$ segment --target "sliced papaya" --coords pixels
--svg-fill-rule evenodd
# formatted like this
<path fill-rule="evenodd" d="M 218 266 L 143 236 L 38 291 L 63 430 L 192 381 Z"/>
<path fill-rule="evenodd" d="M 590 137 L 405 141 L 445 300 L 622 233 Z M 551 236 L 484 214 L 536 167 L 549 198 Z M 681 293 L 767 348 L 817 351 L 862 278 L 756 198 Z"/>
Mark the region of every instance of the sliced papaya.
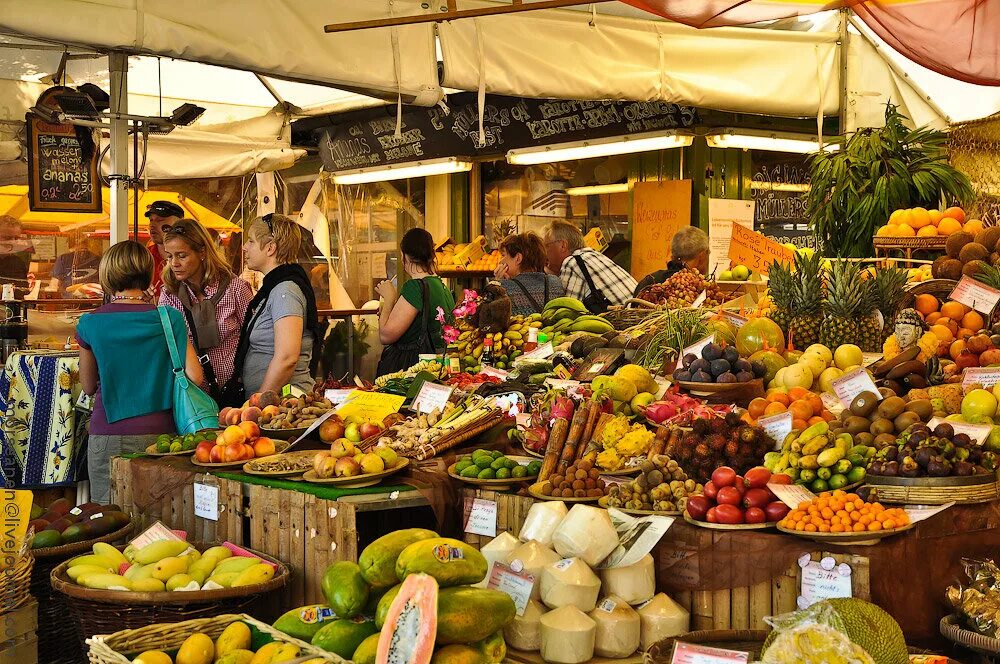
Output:
<path fill-rule="evenodd" d="M 426 574 L 418 573 L 407 576 L 390 606 L 378 642 L 375 664 L 429 664 L 433 655 L 437 626 L 438 584 L 435 578 Z"/>

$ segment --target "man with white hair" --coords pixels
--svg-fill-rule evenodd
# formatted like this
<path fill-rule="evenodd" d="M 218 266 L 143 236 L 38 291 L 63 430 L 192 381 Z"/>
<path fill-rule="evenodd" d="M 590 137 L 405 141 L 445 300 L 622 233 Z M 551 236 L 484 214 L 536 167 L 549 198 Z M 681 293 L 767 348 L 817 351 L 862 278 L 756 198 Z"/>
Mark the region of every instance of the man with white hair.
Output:
<path fill-rule="evenodd" d="M 544 237 L 548 271 L 559 276 L 565 288 L 566 296 L 580 299 L 590 312 L 597 314 L 605 312 L 610 306 L 624 304 L 631 296 L 637 282 L 629 273 L 609 258 L 591 248 L 585 246 L 582 233 L 575 224 L 565 221 L 554 221 L 546 231 Z"/>
<path fill-rule="evenodd" d="M 667 265 L 666 269 L 654 272 L 644 278 L 636 287 L 634 291 L 635 298 L 645 288 L 652 285 L 663 283 L 674 274 L 685 268 L 691 268 L 703 274 L 707 273 L 709 262 L 709 242 L 707 234 L 699 228 L 694 226 L 688 226 L 682 228 L 675 233 L 671 242 L 671 258 Z"/>

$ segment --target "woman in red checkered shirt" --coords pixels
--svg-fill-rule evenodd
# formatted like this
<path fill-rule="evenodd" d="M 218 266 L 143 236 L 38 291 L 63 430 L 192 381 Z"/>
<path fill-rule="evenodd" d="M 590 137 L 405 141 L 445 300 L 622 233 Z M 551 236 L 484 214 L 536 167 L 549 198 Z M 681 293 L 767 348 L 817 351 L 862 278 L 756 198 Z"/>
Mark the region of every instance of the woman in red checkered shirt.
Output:
<path fill-rule="evenodd" d="M 189 336 L 203 367 L 208 391 L 218 402 L 221 388 L 228 381 L 234 370 L 234 360 L 245 313 L 252 296 L 250 285 L 232 273 L 228 262 L 205 228 L 197 220 L 181 219 L 165 231 L 164 246 L 166 261 L 159 304 L 175 308 L 184 314 Z"/>

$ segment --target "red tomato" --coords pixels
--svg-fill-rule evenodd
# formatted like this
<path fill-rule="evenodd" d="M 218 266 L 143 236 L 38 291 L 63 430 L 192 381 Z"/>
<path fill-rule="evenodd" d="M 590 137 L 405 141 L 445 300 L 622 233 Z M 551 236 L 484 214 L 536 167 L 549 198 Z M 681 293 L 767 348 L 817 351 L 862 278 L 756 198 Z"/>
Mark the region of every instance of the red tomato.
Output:
<path fill-rule="evenodd" d="M 782 473 L 772 474 L 769 483 L 788 485 L 792 484 L 792 479 L 789 475 Z"/>
<path fill-rule="evenodd" d="M 745 521 L 749 524 L 753 524 L 764 523 L 766 520 L 766 514 L 762 509 L 755 507 L 751 507 L 746 510 L 745 515 Z"/>
<path fill-rule="evenodd" d="M 686 504 L 686 511 L 691 517 L 697 520 L 705 520 L 705 517 L 712 504 L 710 500 L 704 496 L 695 495 L 690 497 Z"/>
<path fill-rule="evenodd" d="M 767 505 L 764 509 L 768 522 L 776 522 L 780 521 L 790 512 L 790 508 L 784 503 L 780 501 L 773 501 Z"/>
<path fill-rule="evenodd" d="M 743 476 L 737 475 L 734 482 L 733 487 L 738 490 L 741 496 L 746 492 L 747 487 Z"/>
<path fill-rule="evenodd" d="M 717 512 L 717 507 L 712 507 L 706 512 L 705 521 L 712 523 L 718 523 Z"/>
<path fill-rule="evenodd" d="M 771 472 L 765 467 L 759 466 L 748 470 L 745 474 L 745 482 L 748 488 L 765 488 L 771 477 Z"/>
<path fill-rule="evenodd" d="M 704 496 L 713 502 L 715 500 L 718 492 L 716 485 L 710 481 L 704 485 L 703 492 Z"/>
<path fill-rule="evenodd" d="M 719 523 L 726 524 L 742 524 L 745 520 L 744 512 L 738 506 L 726 504 L 722 504 L 716 507 L 716 517 Z"/>
<path fill-rule="evenodd" d="M 727 486 L 719 489 L 716 500 L 719 505 L 727 505 L 736 506 L 741 503 L 741 495 L 737 488 L 733 486 Z"/>
<path fill-rule="evenodd" d="M 733 468 L 726 466 L 722 466 L 713 471 L 711 478 L 712 483 L 719 488 L 731 486 L 735 483 L 737 475 L 735 470 Z"/>
<path fill-rule="evenodd" d="M 762 509 L 773 501 L 773 497 L 768 489 L 758 488 L 751 488 L 746 491 L 743 497 L 742 503 L 745 508 L 757 508 Z"/>

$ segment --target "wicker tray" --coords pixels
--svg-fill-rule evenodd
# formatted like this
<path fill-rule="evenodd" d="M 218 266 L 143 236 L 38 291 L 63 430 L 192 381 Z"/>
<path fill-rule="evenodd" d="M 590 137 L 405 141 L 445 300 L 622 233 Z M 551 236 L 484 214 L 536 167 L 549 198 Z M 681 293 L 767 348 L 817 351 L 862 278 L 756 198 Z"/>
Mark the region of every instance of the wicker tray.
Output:
<path fill-rule="evenodd" d="M 567 503 L 595 503 L 599 501 L 601 497 L 558 497 L 542 494 L 539 488 L 539 482 L 528 486 L 528 493 L 533 497 L 540 500 L 557 501 L 561 501 Z"/>
<path fill-rule="evenodd" d="M 932 237 L 877 237 L 873 238 L 873 246 L 877 249 L 944 249 L 947 241 L 947 236 L 936 236 Z"/>
<path fill-rule="evenodd" d="M 681 511 L 662 511 L 650 510 L 632 509 L 620 507 L 612 508 L 608 506 L 607 501 L 608 496 L 604 496 L 598 499 L 599 506 L 608 509 L 615 509 L 628 515 L 639 516 L 653 515 L 677 517 L 682 516 L 683 512 Z"/>
<path fill-rule="evenodd" d="M 939 505 L 953 501 L 960 504 L 971 504 L 991 502 L 1000 498 L 1000 485 L 995 474 L 956 477 L 930 478 L 906 478 L 871 475 L 866 476 L 866 483 L 877 491 L 878 500 L 885 503 L 903 504 Z"/>
<path fill-rule="evenodd" d="M 135 524 L 131 523 L 119 530 L 99 538 L 53 547 L 32 550 L 35 561 L 31 577 L 31 593 L 38 602 L 38 624 L 37 629 L 39 661 L 49 664 L 77 664 L 85 657 L 74 621 L 66 619 L 69 612 L 64 595 L 53 591 L 50 576 L 55 567 L 75 556 L 91 550 L 94 544 L 100 542 L 112 543 L 123 540 L 131 533 Z"/>
<path fill-rule="evenodd" d="M 701 521 L 693 519 L 685 512 L 682 517 L 686 522 L 692 525 L 708 529 L 726 531 L 743 531 L 773 529 L 777 527 L 777 522 L 768 522 L 756 524 L 732 524 L 710 523 L 706 521 Z"/>
<path fill-rule="evenodd" d="M 163 592 L 136 592 L 90 589 L 73 583 L 66 574 L 68 560 L 55 567 L 50 576 L 53 591 L 63 595 L 81 642 L 97 634 L 109 634 L 124 629 L 133 629 L 164 622 L 172 623 L 197 618 L 207 618 L 237 611 L 253 612 L 265 594 L 278 590 L 289 582 L 290 572 L 286 566 L 272 557 L 250 550 L 253 554 L 278 566 L 275 576 L 264 584 L 207 591 Z M 201 552 L 213 544 L 191 543 Z"/>
<path fill-rule="evenodd" d="M 421 446 L 414 454 L 408 456 L 417 460 L 422 461 L 433 457 L 441 453 L 452 449 L 476 437 L 500 423 L 504 417 L 504 412 L 497 410 L 484 415 L 479 419 L 472 422 L 463 429 L 453 432 L 439 439 L 433 443 Z"/>
<path fill-rule="evenodd" d="M 236 461 L 216 463 L 207 463 L 198 461 L 192 454 L 190 461 L 193 465 L 209 468 L 224 468 L 241 467 L 249 461 L 244 459 Z M 279 440 L 274 442 L 275 453 L 279 454 L 289 447 L 289 443 Z"/>
<path fill-rule="evenodd" d="M 304 473 L 302 479 L 306 482 L 310 483 L 337 486 L 348 488 L 359 488 L 373 486 L 379 483 L 385 478 L 401 471 L 409 465 L 410 461 L 405 457 L 400 457 L 396 465 L 392 468 L 376 473 L 346 477 L 339 477 L 321 478 L 316 475 L 314 470 L 310 470 Z"/>
<path fill-rule="evenodd" d="M 287 635 L 245 614 L 224 614 L 213 617 L 189 620 L 179 623 L 151 625 L 135 629 L 126 629 L 109 634 L 99 635 L 87 639 L 89 663 L 94 664 L 130 664 L 131 658 L 125 655 L 134 655 L 149 650 L 171 651 L 178 649 L 186 638 L 196 632 L 204 633 L 214 640 L 231 624 L 237 621 L 243 621 L 257 630 L 270 636 L 273 640 L 296 644 L 300 649 L 300 656 L 308 656 L 322 661 L 343 663 L 341 659 L 333 654 Z"/>
<path fill-rule="evenodd" d="M 960 617 L 956 615 L 950 615 L 941 619 L 939 626 L 942 636 L 955 643 L 978 652 L 990 655 L 1000 654 L 1000 639 L 992 638 L 964 628 Z"/>
<path fill-rule="evenodd" d="M 499 489 L 508 488 L 516 484 L 527 482 L 533 483 L 537 478 L 538 474 L 522 477 L 512 477 L 504 479 L 487 479 L 469 478 L 463 477 L 454 471 L 457 462 L 447 468 L 448 475 L 457 480 L 464 483 L 489 489 Z M 524 466 L 533 461 L 538 461 L 536 457 L 508 455 L 506 458 L 519 462 L 519 465 Z"/>

